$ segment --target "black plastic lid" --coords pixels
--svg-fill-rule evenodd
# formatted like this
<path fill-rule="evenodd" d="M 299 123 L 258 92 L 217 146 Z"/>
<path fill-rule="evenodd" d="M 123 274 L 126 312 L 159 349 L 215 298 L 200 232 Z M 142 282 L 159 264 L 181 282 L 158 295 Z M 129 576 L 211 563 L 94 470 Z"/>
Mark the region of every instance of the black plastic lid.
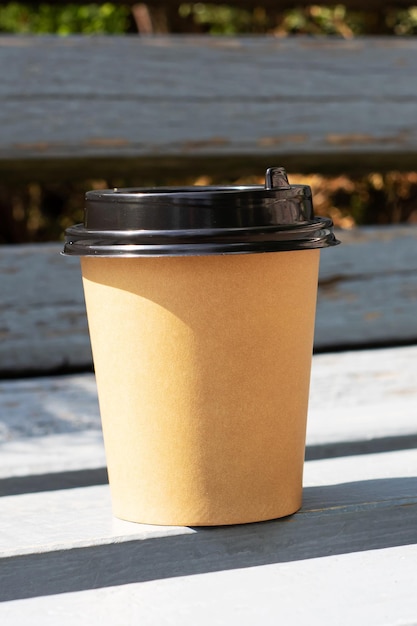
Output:
<path fill-rule="evenodd" d="M 84 222 L 67 229 L 65 233 L 64 254 L 101 257 L 116 256 L 132 257 L 151 256 L 175 256 L 252 253 L 321 248 L 337 244 L 330 219 L 314 216 L 310 186 L 290 185 L 283 168 L 271 168 L 267 170 L 265 186 L 203 187 L 169 187 L 90 191 L 86 195 Z"/>

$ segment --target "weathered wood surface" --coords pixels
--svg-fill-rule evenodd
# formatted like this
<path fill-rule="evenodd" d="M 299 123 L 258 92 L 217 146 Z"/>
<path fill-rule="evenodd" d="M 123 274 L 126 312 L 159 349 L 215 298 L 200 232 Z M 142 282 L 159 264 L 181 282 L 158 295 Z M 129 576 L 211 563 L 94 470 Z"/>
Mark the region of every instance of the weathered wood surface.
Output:
<path fill-rule="evenodd" d="M 1 290 L 0 315 L 0 372 L 7 373 L 33 371 L 63 370 L 91 363 L 91 352 L 89 343 L 87 322 L 78 259 L 60 257 L 61 244 L 46 244 L 42 245 L 2 246 L 0 250 L 1 267 L 0 272 Z"/>
<path fill-rule="evenodd" d="M 322 252 L 315 340 L 316 350 L 417 342 L 417 228 L 409 226 L 394 227 L 363 228 L 337 233 L 343 245 Z M 1 291 L 0 314 L 0 375 L 42 372 L 58 372 L 91 368 L 91 353 L 78 259 L 59 256 L 61 244 L 2 246 L 0 250 L 0 275 Z"/>
<path fill-rule="evenodd" d="M 107 479 L 96 387 L 93 374 L 6 381 L 0 382 L 0 495 L 7 495 L 105 483 Z M 407 347 L 317 355 L 313 357 L 308 424 L 306 459 L 313 460 L 417 448 L 417 388 L 415 381 L 417 358 L 417 345 Z"/>
<path fill-rule="evenodd" d="M 124 173 L 145 176 L 156 171 L 173 174 L 186 171 L 246 173 L 278 161 L 291 169 L 317 170 L 414 168 L 417 149 L 415 115 L 417 100 L 417 82 L 409 79 L 417 62 L 417 41 L 412 38 L 362 38 L 347 40 L 320 38 L 106 37 L 34 37 L 2 36 L 0 40 L 0 175 L 20 179 L 32 178 L 36 169 L 37 177 L 87 176 L 113 177 Z"/>
<path fill-rule="evenodd" d="M 365 345 L 396 344 L 400 342 L 416 342 L 417 335 L 417 228 L 405 226 L 375 228 L 369 227 L 340 232 L 342 244 L 333 250 L 322 251 L 317 313 L 315 344 L 317 349 L 324 350 L 336 347 L 348 347 Z"/>

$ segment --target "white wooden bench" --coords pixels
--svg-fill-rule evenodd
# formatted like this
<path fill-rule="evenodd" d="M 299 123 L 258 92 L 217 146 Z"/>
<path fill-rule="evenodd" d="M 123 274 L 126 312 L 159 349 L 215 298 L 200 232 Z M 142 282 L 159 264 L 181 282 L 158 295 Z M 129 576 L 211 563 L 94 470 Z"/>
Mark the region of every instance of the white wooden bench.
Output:
<path fill-rule="evenodd" d="M 287 519 L 230 528 L 163 528 L 124 523 L 111 516 L 100 423 L 78 262 L 58 255 L 62 244 L 2 246 L 0 250 L 0 621 L 5 624 L 246 624 L 409 624 L 417 623 L 416 569 L 417 549 L 417 346 L 417 228 L 409 226 L 353 229 L 339 234 L 343 245 L 322 254 L 302 511 Z M 290 170 L 338 171 L 413 167 L 417 151 L 415 124 L 416 82 L 410 79 L 417 57 L 415 40 L 228 39 L 180 38 L 50 38 L 0 37 L 0 175 L 10 181 L 45 180 L 98 176 L 109 179 L 134 172 L 141 176 L 229 171 L 231 175 L 260 173 L 268 165 L 285 165 Z"/>

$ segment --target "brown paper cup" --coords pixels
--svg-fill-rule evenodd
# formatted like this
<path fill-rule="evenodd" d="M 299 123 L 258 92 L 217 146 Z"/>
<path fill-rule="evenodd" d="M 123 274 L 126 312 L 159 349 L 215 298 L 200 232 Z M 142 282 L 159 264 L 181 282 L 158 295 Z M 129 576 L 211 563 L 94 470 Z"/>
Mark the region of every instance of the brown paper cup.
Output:
<path fill-rule="evenodd" d="M 248 523 L 289 515 L 301 507 L 306 422 L 320 249 L 303 250 L 249 254 L 150 258 L 107 258 L 81 257 L 81 262 L 114 514 L 118 517 L 135 522 L 170 525 L 208 525 Z"/>

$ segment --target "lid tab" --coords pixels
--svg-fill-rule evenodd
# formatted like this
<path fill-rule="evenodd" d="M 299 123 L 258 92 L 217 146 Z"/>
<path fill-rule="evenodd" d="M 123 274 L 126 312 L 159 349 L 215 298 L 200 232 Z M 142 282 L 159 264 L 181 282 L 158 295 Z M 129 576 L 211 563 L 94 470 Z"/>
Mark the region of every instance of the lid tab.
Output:
<path fill-rule="evenodd" d="M 265 179 L 265 190 L 284 189 L 291 189 L 291 186 L 288 180 L 286 170 L 282 167 L 267 168 Z"/>

